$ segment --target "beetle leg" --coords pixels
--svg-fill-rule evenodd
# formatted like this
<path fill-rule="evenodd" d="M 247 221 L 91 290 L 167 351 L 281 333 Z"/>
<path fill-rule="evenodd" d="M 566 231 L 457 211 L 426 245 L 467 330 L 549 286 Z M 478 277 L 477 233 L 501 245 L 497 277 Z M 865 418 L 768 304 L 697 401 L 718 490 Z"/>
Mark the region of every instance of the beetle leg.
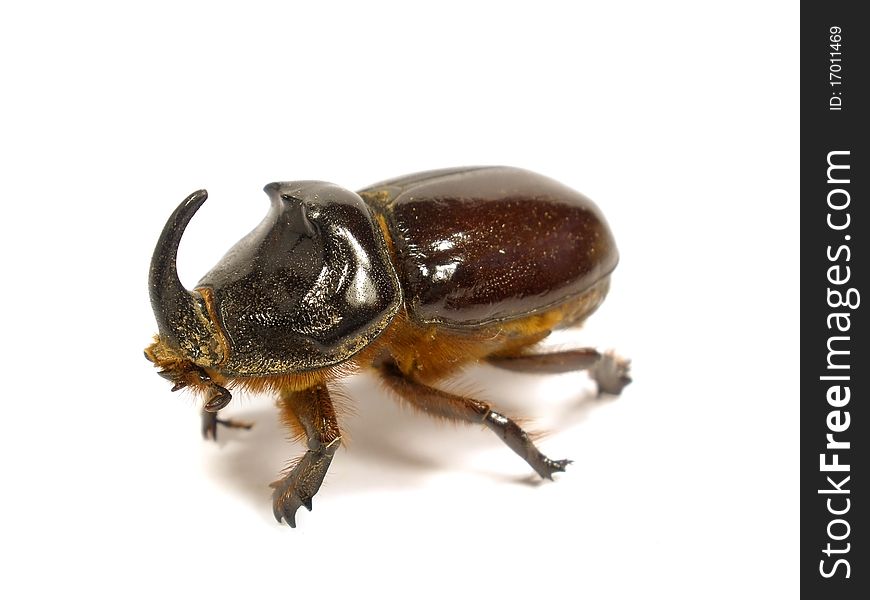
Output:
<path fill-rule="evenodd" d="M 204 409 L 201 411 L 202 431 L 203 438 L 208 439 L 217 440 L 217 434 L 218 424 L 230 428 L 239 428 L 248 430 L 253 427 L 253 423 L 231 419 L 223 419 L 218 417 L 218 412 L 212 412 Z"/>
<path fill-rule="evenodd" d="M 278 404 L 285 422 L 293 429 L 301 428 L 307 439 L 308 451 L 287 471 L 285 476 L 270 485 L 274 488 L 273 497 L 273 512 L 279 522 L 283 519 L 290 527 L 295 527 L 295 513 L 300 506 L 304 506 L 310 511 L 312 507 L 312 498 L 319 489 L 334 455 L 341 442 L 341 436 L 334 409 L 328 391 L 323 384 L 301 391 L 282 391 Z"/>
<path fill-rule="evenodd" d="M 488 356 L 487 361 L 500 368 L 529 373 L 560 373 L 578 370 L 587 370 L 598 385 L 599 392 L 618 395 L 632 380 L 629 374 L 630 361 L 621 357 L 610 351 L 602 353 L 592 348 L 583 348 L 567 351 L 538 354 L 521 354 L 510 356 Z"/>
<path fill-rule="evenodd" d="M 571 460 L 552 460 L 539 451 L 528 434 L 513 420 L 493 410 L 487 403 L 471 398 L 445 392 L 416 381 L 405 374 L 392 361 L 386 361 L 380 365 L 381 376 L 388 386 L 402 398 L 427 414 L 452 420 L 484 424 L 498 435 L 512 450 L 526 461 L 542 478 L 551 479 L 554 472 L 563 472 Z"/>

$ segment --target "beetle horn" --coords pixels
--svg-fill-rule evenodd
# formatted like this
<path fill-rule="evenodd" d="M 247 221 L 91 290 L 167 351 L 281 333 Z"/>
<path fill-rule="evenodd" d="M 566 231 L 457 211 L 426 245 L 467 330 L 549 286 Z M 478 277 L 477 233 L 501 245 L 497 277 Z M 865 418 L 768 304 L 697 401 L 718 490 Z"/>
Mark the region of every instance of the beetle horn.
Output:
<path fill-rule="evenodd" d="M 149 289 L 152 306 L 159 328 L 160 335 L 175 347 L 180 349 L 196 362 L 207 364 L 219 361 L 220 357 L 215 355 L 214 345 L 209 343 L 214 337 L 203 299 L 199 294 L 185 289 L 177 275 L 177 250 L 186 227 L 196 212 L 208 197 L 206 190 L 199 190 L 187 197 L 174 211 L 166 223 L 155 248 L 151 263 L 149 277 Z"/>

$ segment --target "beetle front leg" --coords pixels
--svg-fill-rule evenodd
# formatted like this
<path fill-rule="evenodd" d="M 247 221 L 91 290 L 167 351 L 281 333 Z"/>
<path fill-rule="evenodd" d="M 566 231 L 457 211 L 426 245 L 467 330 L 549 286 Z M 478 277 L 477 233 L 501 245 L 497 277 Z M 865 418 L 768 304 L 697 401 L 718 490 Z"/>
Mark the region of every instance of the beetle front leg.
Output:
<path fill-rule="evenodd" d="M 270 485 L 274 488 L 273 497 L 273 510 L 275 517 L 279 522 L 283 519 L 291 527 L 296 527 L 295 514 L 300 506 L 304 506 L 310 511 L 312 507 L 312 499 L 319 489 L 341 440 L 341 436 L 334 409 L 327 389 L 323 384 L 301 391 L 286 391 L 281 393 L 278 403 L 284 422 L 294 430 L 303 432 L 307 440 L 308 450 L 295 464 L 287 470 L 285 476 Z"/>
<path fill-rule="evenodd" d="M 214 381 L 204 369 L 189 361 L 185 361 L 159 371 L 159 375 L 174 384 L 171 391 L 175 392 L 185 388 L 193 388 L 203 395 L 205 399 L 201 415 L 201 431 L 204 438 L 217 440 L 217 433 L 218 425 L 233 428 L 251 429 L 252 423 L 228 419 L 222 419 L 218 417 L 219 411 L 227 406 L 232 398 L 231 392 Z M 154 362 L 147 350 L 145 357 Z"/>
<path fill-rule="evenodd" d="M 533 373 L 548 373 L 553 374 L 579 370 L 588 370 L 591 377 L 596 381 L 600 393 L 619 395 L 625 386 L 632 382 L 629 372 L 630 361 L 621 357 L 610 351 L 602 353 L 592 347 L 572 350 L 538 354 L 496 355 L 488 357 L 487 361 L 497 367 L 520 372 Z"/>
<path fill-rule="evenodd" d="M 208 439 L 217 440 L 217 435 L 218 425 L 230 428 L 239 428 L 249 430 L 253 427 L 253 423 L 231 419 L 227 419 L 219 418 L 218 412 L 212 412 L 204 409 L 201 411 L 202 433 L 204 439 Z"/>
<path fill-rule="evenodd" d="M 380 366 L 381 376 L 385 383 L 402 398 L 414 406 L 430 415 L 456 421 L 484 424 L 501 438 L 507 446 L 526 461 L 542 478 L 551 479 L 554 473 L 564 471 L 570 460 L 552 460 L 539 451 L 528 434 L 513 420 L 493 410 L 487 403 L 471 398 L 445 392 L 416 381 L 401 371 L 395 363 L 387 361 Z"/>

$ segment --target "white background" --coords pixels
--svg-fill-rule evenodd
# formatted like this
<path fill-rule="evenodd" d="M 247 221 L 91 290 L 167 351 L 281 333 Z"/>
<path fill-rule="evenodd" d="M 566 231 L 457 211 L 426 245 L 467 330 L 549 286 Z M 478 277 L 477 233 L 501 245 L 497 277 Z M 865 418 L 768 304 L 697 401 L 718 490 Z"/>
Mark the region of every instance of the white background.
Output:
<path fill-rule="evenodd" d="M 244 3 L 228 9 L 213 3 L 34 3 L 0 10 L 0 196 L 3 202 L 3 388 L 0 597 L 191 597 L 497 597 L 672 598 L 796 597 L 798 582 L 798 6 L 787 2 L 534 3 L 441 3 L 423 9 L 416 4 Z M 192 223 L 181 247 L 180 272 L 188 287 L 261 218 L 269 205 L 260 187 L 272 180 L 324 179 L 354 190 L 385 178 L 419 170 L 471 164 L 509 164 L 541 172 L 582 191 L 603 207 L 623 256 L 607 301 L 584 331 L 563 334 L 553 344 L 612 346 L 633 359 L 634 382 L 620 399 L 595 399 L 586 376 L 536 377 L 480 368 L 458 382 L 551 434 L 540 443 L 549 455 L 576 461 L 557 482 L 537 485 L 527 466 L 485 429 L 440 424 L 398 407 L 366 376 L 345 381 L 342 423 L 352 442 L 339 452 L 311 513 L 300 511 L 296 530 L 274 523 L 267 484 L 303 447 L 286 442 L 270 399 L 237 395 L 231 412 L 258 423 L 251 432 L 223 432 L 220 445 L 202 442 L 194 399 L 173 393 L 140 355 L 155 329 L 145 282 L 153 245 L 168 215 L 187 193 L 206 186 L 212 196 Z"/>

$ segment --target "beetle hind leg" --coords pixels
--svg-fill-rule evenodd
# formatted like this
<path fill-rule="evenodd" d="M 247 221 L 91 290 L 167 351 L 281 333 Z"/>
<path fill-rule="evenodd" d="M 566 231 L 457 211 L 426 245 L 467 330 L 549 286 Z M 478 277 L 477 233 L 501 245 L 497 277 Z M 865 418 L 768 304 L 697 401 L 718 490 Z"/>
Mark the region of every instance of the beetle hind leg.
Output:
<path fill-rule="evenodd" d="M 539 451 L 528 434 L 516 422 L 492 409 L 489 404 L 475 399 L 446 392 L 416 381 L 402 372 L 395 363 L 388 361 L 380 365 L 380 374 L 387 386 L 405 400 L 415 407 L 430 415 L 455 421 L 484 424 L 504 441 L 506 445 L 527 462 L 542 478 L 552 479 L 554 473 L 564 471 L 570 460 L 552 460 Z"/>
<path fill-rule="evenodd" d="M 282 519 L 292 527 L 296 527 L 295 514 L 300 506 L 304 506 L 310 511 L 312 507 L 312 499 L 320 487 L 341 440 L 335 412 L 326 387 L 321 384 L 301 391 L 283 391 L 278 402 L 283 420 L 293 430 L 304 434 L 307 439 L 308 450 L 300 459 L 288 468 L 282 478 L 272 483 L 273 493 L 273 512 L 279 523 Z"/>
<path fill-rule="evenodd" d="M 630 362 L 611 351 L 601 352 L 593 348 L 581 348 L 567 351 L 537 354 L 493 355 L 485 359 L 491 364 L 500 368 L 527 373 L 547 373 L 552 374 L 580 370 L 588 370 L 590 375 L 596 382 L 600 393 L 619 395 L 632 380 L 629 374 Z"/>

